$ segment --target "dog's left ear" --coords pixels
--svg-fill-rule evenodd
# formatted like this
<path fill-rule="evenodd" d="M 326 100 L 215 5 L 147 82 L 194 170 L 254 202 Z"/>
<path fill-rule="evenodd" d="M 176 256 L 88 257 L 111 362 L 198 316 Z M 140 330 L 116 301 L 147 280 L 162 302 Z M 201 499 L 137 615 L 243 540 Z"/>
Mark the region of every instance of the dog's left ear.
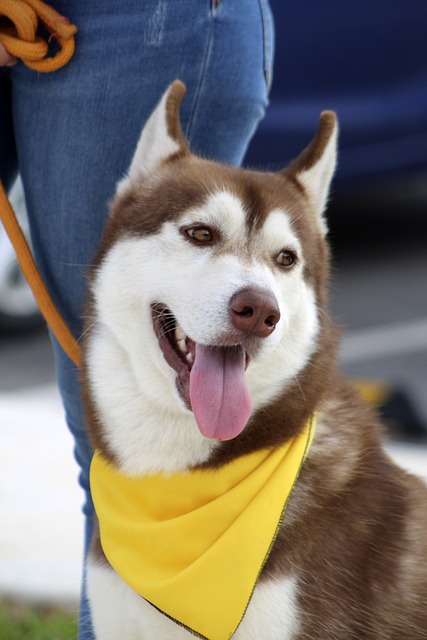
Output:
<path fill-rule="evenodd" d="M 164 163 L 190 154 L 189 148 L 182 131 L 179 116 L 180 106 L 186 91 L 185 85 L 177 79 L 169 87 L 164 94 L 159 103 L 149 118 L 142 130 L 139 141 L 126 177 L 119 186 L 124 186 L 130 182 L 132 183 L 150 175 Z"/>
<path fill-rule="evenodd" d="M 332 178 L 334 173 L 336 164 L 338 127 L 336 114 L 331 111 L 326 111 L 321 114 L 316 134 L 307 148 L 285 169 L 284 173 L 296 179 L 307 195 L 320 221 L 322 229 L 326 233 L 326 224 L 322 215 L 325 208 Z"/>

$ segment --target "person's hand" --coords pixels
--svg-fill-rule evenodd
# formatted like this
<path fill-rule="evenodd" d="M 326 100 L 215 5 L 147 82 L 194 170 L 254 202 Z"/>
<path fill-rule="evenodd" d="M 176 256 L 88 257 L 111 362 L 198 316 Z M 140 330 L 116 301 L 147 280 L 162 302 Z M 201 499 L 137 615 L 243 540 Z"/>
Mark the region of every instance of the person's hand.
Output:
<path fill-rule="evenodd" d="M 14 56 L 10 55 L 4 47 L 4 46 L 0 44 L 0 67 L 5 66 L 12 66 L 16 64 L 17 60 Z"/>

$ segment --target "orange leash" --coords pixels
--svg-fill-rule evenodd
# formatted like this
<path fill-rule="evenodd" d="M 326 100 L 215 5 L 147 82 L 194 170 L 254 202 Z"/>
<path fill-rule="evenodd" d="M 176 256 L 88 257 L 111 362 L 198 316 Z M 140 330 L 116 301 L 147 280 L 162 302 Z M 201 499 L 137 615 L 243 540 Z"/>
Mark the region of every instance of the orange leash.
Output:
<path fill-rule="evenodd" d="M 42 72 L 52 72 L 64 66 L 71 58 L 74 52 L 74 38 L 77 28 L 66 18 L 57 13 L 54 9 L 40 0 L 0 0 L 0 42 L 10 54 L 22 60 L 27 67 Z M 81 358 L 80 347 L 56 307 L 44 283 L 33 258 L 31 251 L 8 199 L 2 183 L 0 182 L 0 218 L 15 250 L 22 270 L 32 291 L 41 312 L 60 345 L 75 364 L 80 367 Z M 61 47 L 59 51 L 54 57 L 47 57 L 49 43 L 35 33 L 41 23 L 51 34 L 50 38 L 55 37 Z"/>
<path fill-rule="evenodd" d="M 0 217 L 11 242 L 16 252 L 22 270 L 27 280 L 42 314 L 59 343 L 70 358 L 79 367 L 81 359 L 80 347 L 56 307 L 43 281 L 36 265 L 30 249 L 5 192 L 3 185 L 0 180 Z"/>
<path fill-rule="evenodd" d="M 40 0 L 0 0 L 0 42 L 10 54 L 22 60 L 27 67 L 42 72 L 51 72 L 63 67 L 72 57 L 75 47 L 74 36 L 78 30 L 66 17 L 62 16 L 51 7 Z M 52 37 L 56 39 L 61 48 L 53 57 L 46 57 L 48 53 L 49 43 Z M 39 24 L 43 25 L 51 35 L 47 41 L 37 34 Z"/>

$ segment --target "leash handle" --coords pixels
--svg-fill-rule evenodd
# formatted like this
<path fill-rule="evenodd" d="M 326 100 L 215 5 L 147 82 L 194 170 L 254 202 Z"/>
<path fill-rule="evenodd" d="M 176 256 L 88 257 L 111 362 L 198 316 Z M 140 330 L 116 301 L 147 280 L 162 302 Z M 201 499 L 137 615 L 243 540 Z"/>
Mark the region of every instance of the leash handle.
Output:
<path fill-rule="evenodd" d="M 7 234 L 16 252 L 19 263 L 43 316 L 62 348 L 73 362 L 79 367 L 81 362 L 81 354 L 80 347 L 56 307 L 45 285 L 37 267 L 26 239 L 21 229 L 3 186 L 0 180 L 0 216 Z"/>
<path fill-rule="evenodd" d="M 22 60 L 27 67 L 40 72 L 49 72 L 54 71 L 66 65 L 73 55 L 75 47 L 74 36 L 78 29 L 66 17 L 62 16 L 41 0 L 0 0 L 0 16 L 6 19 L 0 27 L 0 42 L 10 54 Z M 53 57 L 46 57 L 48 53 L 48 44 L 53 36 L 61 47 Z M 40 22 L 51 34 L 47 42 L 37 34 L 37 29 Z"/>

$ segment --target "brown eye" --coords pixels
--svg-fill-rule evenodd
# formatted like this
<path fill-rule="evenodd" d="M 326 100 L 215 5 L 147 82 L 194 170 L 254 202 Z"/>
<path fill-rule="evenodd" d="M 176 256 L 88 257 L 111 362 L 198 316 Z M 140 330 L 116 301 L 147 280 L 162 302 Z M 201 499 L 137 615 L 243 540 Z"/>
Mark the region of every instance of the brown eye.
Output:
<path fill-rule="evenodd" d="M 207 227 L 196 226 L 194 227 L 186 228 L 182 230 L 185 235 L 196 243 L 204 244 L 208 244 L 214 242 L 214 234 L 213 230 Z"/>
<path fill-rule="evenodd" d="M 296 262 L 296 255 L 293 251 L 287 250 L 283 250 L 279 252 L 276 258 L 276 262 L 282 267 L 286 269 L 293 267 Z"/>

